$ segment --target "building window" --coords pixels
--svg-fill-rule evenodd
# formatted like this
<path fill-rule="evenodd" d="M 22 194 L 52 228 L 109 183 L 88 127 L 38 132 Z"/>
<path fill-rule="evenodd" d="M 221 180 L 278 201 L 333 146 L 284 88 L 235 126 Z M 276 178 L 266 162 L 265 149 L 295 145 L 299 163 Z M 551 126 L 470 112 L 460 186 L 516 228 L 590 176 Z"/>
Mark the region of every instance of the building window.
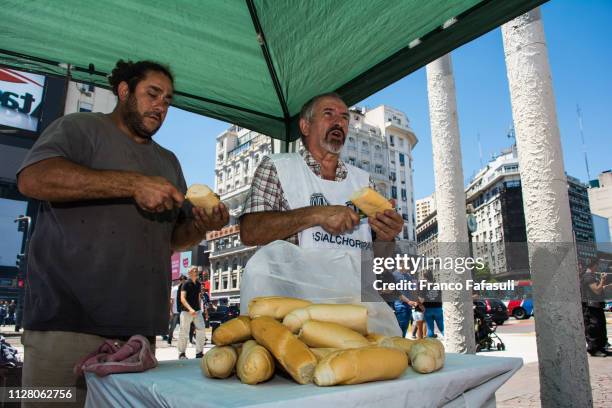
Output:
<path fill-rule="evenodd" d="M 391 195 L 393 199 L 397 199 L 397 188 L 396 186 L 392 186 L 391 189 Z"/>
<path fill-rule="evenodd" d="M 223 281 L 222 288 L 223 290 L 227 290 L 228 288 L 228 281 L 227 277 L 224 277 L 222 283 Z"/>
<path fill-rule="evenodd" d="M 403 201 L 407 201 L 407 194 L 406 189 L 401 189 L 401 196 Z"/>
<path fill-rule="evenodd" d="M 354 143 L 355 141 L 354 137 L 349 137 L 348 139 L 349 143 Z"/>
<path fill-rule="evenodd" d="M 405 164 L 405 158 L 403 153 L 399 153 L 399 158 L 400 166 L 404 166 Z"/>
<path fill-rule="evenodd" d="M 349 163 L 350 164 L 354 166 L 356 162 L 356 159 L 353 157 L 349 157 L 348 161 Z"/>
<path fill-rule="evenodd" d="M 375 165 L 375 173 L 379 174 L 383 174 L 383 170 L 382 165 L 377 165 L 379 164 Z"/>
<path fill-rule="evenodd" d="M 237 289 L 238 289 L 238 286 L 237 279 L 236 275 L 233 275 L 232 278 L 232 288 Z"/>
<path fill-rule="evenodd" d="M 389 137 L 389 142 L 391 146 L 392 146 L 396 145 L 394 143 L 394 137 L 395 136 L 391 135 Z"/>

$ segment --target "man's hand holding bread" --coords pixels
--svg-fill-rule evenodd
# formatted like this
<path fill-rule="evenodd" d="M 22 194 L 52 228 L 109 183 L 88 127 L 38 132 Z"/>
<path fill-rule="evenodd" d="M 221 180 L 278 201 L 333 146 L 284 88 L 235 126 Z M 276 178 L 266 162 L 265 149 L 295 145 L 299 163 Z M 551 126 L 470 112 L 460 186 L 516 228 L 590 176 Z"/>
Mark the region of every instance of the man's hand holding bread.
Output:
<path fill-rule="evenodd" d="M 394 210 L 395 200 L 388 201 L 381 195 L 371 188 L 367 187 L 357 191 L 351 197 L 352 203 L 368 216 L 368 221 L 371 227 L 372 231 L 376 233 L 376 239 L 379 241 L 393 241 L 395 237 L 402 231 L 404 223 L 402 217 Z"/>

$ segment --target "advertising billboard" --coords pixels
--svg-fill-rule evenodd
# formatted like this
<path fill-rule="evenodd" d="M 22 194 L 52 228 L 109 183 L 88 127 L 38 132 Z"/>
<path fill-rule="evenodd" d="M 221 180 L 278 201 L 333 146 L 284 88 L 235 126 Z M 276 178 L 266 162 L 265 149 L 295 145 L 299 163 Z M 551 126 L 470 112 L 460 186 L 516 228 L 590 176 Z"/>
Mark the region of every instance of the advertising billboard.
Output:
<path fill-rule="evenodd" d="M 4 67 L 0 67 L 0 125 L 2 125 L 34 132 L 38 131 L 42 101 L 45 84 L 45 76 L 19 71 Z"/>
<path fill-rule="evenodd" d="M 186 252 L 176 252 L 172 254 L 171 261 L 171 270 L 172 280 L 176 280 L 182 275 L 187 276 L 188 271 L 191 264 L 191 260 L 192 252 L 188 251 Z"/>

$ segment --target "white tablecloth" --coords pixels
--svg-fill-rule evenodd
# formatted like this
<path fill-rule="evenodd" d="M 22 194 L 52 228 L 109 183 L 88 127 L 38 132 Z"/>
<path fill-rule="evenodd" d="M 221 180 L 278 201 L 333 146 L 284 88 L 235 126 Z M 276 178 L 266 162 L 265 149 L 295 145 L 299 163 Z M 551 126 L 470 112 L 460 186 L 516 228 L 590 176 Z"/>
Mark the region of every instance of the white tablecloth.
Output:
<path fill-rule="evenodd" d="M 91 373 L 86 375 L 88 390 L 86 407 L 211 407 L 306 408 L 383 407 L 387 408 L 404 407 L 484 407 L 495 406 L 494 394 L 496 390 L 522 366 L 522 360 L 517 358 L 475 356 L 471 355 L 447 354 L 445 366 L 440 371 L 429 374 L 418 374 L 410 368 L 399 379 L 350 386 L 320 387 L 313 385 L 300 385 L 278 375 L 269 382 L 253 386 L 243 384 L 235 377 L 223 380 L 209 379 L 201 374 L 199 360 L 167 361 L 160 363 L 158 367 L 145 373 L 119 374 L 100 378 Z"/>

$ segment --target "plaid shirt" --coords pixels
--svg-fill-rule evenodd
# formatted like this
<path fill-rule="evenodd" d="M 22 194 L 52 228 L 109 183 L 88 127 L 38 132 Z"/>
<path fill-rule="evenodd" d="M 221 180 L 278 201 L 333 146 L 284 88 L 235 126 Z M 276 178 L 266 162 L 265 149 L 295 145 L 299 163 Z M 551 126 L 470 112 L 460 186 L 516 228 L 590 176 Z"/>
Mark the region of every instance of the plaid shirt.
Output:
<path fill-rule="evenodd" d="M 287 211 L 291 209 L 285 197 L 275 166 L 272 161 L 268 156 L 264 156 L 261 162 L 255 172 L 250 190 L 245 202 L 242 215 L 250 213 L 269 211 Z M 301 154 L 307 165 L 317 177 L 321 178 L 321 165 L 314 158 L 308 150 L 304 149 Z M 347 178 L 348 172 L 346 164 L 339 158 L 334 181 L 341 181 Z M 287 241 L 294 244 L 298 244 L 298 234 L 286 238 Z M 370 176 L 369 181 L 370 187 L 374 188 L 374 182 Z"/>

